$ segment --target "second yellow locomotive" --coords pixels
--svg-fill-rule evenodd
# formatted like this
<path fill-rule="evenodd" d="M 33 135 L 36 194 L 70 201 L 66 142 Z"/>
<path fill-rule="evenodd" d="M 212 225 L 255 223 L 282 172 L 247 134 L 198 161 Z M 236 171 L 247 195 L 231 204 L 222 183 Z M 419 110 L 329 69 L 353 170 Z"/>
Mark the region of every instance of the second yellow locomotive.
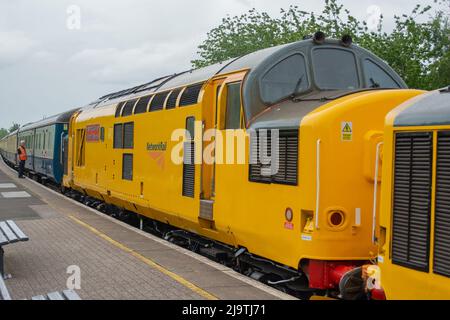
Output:
<path fill-rule="evenodd" d="M 383 183 L 381 203 L 380 232 L 379 242 L 380 246 L 378 261 L 381 272 L 381 286 L 384 290 L 387 299 L 450 299 L 450 142 L 450 123 L 449 104 L 450 87 L 422 95 L 403 104 L 389 113 L 386 119 L 383 165 Z"/>

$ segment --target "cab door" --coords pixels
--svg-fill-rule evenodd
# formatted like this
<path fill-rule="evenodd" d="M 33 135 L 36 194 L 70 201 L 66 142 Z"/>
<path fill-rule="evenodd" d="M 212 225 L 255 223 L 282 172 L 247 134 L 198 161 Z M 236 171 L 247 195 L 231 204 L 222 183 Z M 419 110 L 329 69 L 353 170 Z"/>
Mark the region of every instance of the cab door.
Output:
<path fill-rule="evenodd" d="M 214 133 L 217 128 L 219 101 L 220 90 L 221 90 L 224 79 L 216 79 L 209 84 L 205 91 L 204 101 L 211 101 L 212 103 L 203 103 L 202 135 L 203 139 L 202 144 L 202 151 L 203 159 L 201 167 L 201 185 L 199 218 L 208 221 L 214 221 L 214 212 L 215 184 L 215 167 L 216 163 L 215 158 L 215 147 L 216 141 Z M 212 157 L 204 158 L 206 153 Z M 207 151 L 211 149 L 211 153 Z"/>
<path fill-rule="evenodd" d="M 214 208 L 216 187 L 217 183 L 216 178 L 216 169 L 217 161 L 226 162 L 226 154 L 225 150 L 226 140 L 226 130 L 230 130 L 241 129 L 243 120 L 241 106 L 241 86 L 244 73 L 240 73 L 212 81 L 207 90 L 210 100 L 213 104 L 204 104 L 203 115 L 203 133 L 202 152 L 203 156 L 201 178 L 200 211 L 198 218 L 212 222 L 214 221 Z"/>

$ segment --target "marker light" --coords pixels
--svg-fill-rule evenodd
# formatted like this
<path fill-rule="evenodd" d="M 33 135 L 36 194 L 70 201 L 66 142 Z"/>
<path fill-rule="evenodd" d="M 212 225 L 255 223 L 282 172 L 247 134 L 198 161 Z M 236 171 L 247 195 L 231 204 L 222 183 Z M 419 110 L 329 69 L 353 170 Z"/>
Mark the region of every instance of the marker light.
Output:
<path fill-rule="evenodd" d="M 286 208 L 285 213 L 285 217 L 288 222 L 291 222 L 293 219 L 293 212 L 291 208 Z"/>

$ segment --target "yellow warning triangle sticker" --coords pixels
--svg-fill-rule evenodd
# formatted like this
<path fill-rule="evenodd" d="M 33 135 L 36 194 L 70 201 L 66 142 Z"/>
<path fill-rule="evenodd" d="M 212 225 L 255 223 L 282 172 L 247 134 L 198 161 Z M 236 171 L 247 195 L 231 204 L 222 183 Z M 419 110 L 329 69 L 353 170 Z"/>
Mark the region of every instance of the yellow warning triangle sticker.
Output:
<path fill-rule="evenodd" d="M 343 132 L 347 133 L 351 133 L 352 131 L 352 130 L 349 124 L 347 123 L 346 123 L 343 129 Z"/>

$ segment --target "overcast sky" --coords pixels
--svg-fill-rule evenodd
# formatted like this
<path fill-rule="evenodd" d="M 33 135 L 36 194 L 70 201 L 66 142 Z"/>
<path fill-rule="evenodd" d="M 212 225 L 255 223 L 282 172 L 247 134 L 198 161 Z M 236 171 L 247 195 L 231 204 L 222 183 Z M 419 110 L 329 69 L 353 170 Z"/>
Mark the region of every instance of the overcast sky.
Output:
<path fill-rule="evenodd" d="M 156 77 L 189 69 L 191 60 L 196 57 L 196 48 L 205 38 L 208 31 L 219 24 L 226 15 L 242 14 L 253 7 L 278 16 L 280 8 L 288 8 L 292 3 L 307 11 L 321 12 L 323 8 L 323 0 L 136 0 L 0 0 L 0 127 L 10 127 L 14 121 L 22 124 L 86 104 L 105 94 L 149 81 Z M 362 19 L 367 19 L 370 5 L 377 5 L 384 14 L 387 28 L 393 27 L 393 15 L 411 11 L 415 3 L 432 4 L 433 0 L 340 0 L 353 14 Z M 80 29 L 77 24 L 77 8 L 80 9 Z"/>

